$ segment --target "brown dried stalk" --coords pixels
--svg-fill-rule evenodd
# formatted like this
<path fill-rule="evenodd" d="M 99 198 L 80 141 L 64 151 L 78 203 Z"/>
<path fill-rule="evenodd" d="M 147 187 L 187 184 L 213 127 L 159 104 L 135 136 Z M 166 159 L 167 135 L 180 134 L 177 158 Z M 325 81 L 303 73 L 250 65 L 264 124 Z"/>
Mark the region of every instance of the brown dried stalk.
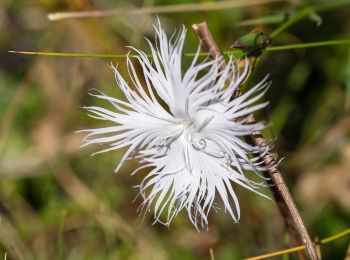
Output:
<path fill-rule="evenodd" d="M 108 10 L 85 11 L 75 12 L 64 12 L 52 13 L 48 14 L 48 19 L 54 21 L 58 20 L 71 19 L 83 18 L 100 17 L 105 17 L 121 15 L 123 16 L 128 15 L 160 14 L 165 13 L 180 13 L 198 11 L 219 10 L 231 8 L 247 7 L 250 6 L 268 4 L 278 2 L 284 2 L 284 0 L 228 0 L 224 1 L 218 1 L 208 2 L 194 3 L 174 4 L 170 5 L 154 6 L 148 6 L 140 8 L 130 8 L 128 9 L 124 8 Z"/>
<path fill-rule="evenodd" d="M 304 223 L 294 201 L 282 176 L 282 171 L 278 168 L 276 158 L 271 155 L 264 155 L 263 159 L 269 171 L 264 174 L 271 179 L 272 184 L 270 187 L 276 202 L 285 222 L 285 224 L 290 234 L 293 243 L 298 244 L 304 244 L 306 248 L 307 254 L 310 259 L 315 260 L 319 259 Z M 200 42 L 202 50 L 210 52 L 213 57 L 219 57 L 222 64 L 220 69 L 224 69 L 226 65 L 224 58 L 212 37 L 205 21 L 199 24 L 195 24 L 192 26 Z M 266 145 L 264 138 L 260 132 L 255 132 L 250 138 L 253 143 L 260 146 Z M 241 93 L 238 88 L 234 96 L 239 96 Z M 255 122 L 253 115 L 251 115 L 250 120 L 251 124 Z"/>

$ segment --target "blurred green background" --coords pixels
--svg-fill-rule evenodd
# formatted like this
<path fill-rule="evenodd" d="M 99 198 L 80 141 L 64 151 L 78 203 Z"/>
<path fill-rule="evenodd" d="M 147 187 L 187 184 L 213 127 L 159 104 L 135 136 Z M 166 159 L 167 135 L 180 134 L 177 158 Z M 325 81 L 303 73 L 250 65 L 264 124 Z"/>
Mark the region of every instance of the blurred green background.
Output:
<path fill-rule="evenodd" d="M 113 171 L 124 151 L 113 152 L 90 157 L 99 147 L 79 148 L 83 135 L 74 131 L 100 126 L 104 123 L 89 118 L 81 106 L 101 103 L 87 94 L 89 88 L 97 88 L 110 95 L 122 97 L 108 66 L 113 61 L 126 74 L 125 59 L 70 58 L 11 55 L 7 50 L 22 50 L 101 53 L 126 53 L 128 44 L 148 51 L 143 36 L 154 40 L 154 15 L 120 16 L 51 22 L 45 17 L 49 12 L 125 8 L 184 3 L 189 1 L 152 0 L 126 1 L 88 0 L 0 0 L 0 7 L 0 203 L 0 260 L 7 253 L 7 259 L 210 259 L 209 249 L 213 249 L 216 259 L 239 259 L 289 247 L 289 239 L 275 203 L 264 199 L 236 186 L 242 211 L 240 224 L 233 224 L 232 219 L 222 211 L 210 215 L 209 231 L 197 232 L 189 222 L 185 213 L 175 219 L 169 229 L 159 224 L 152 225 L 152 214 L 147 214 L 144 220 L 136 213 L 140 200 L 133 201 L 138 192 L 133 186 L 138 184 L 143 176 L 128 175 L 138 165 L 132 161 L 127 162 L 116 176 Z M 324 238 L 350 227 L 350 72 L 349 45 L 335 46 L 266 53 L 260 59 L 252 75 L 251 85 L 269 72 L 273 83 L 265 98 L 271 102 L 260 118 L 270 123 L 265 135 L 275 140 L 274 152 L 285 158 L 281 164 L 288 185 L 297 202 L 305 222 L 313 238 Z M 256 28 L 271 32 L 279 25 L 258 23 L 252 26 L 242 26 L 241 21 L 289 12 L 309 4 L 321 6 L 330 1 L 290 1 L 223 10 L 165 14 L 158 15 L 169 34 L 183 23 L 188 29 L 185 51 L 195 51 L 199 43 L 191 29 L 191 24 L 206 20 L 220 48 L 226 50 L 236 40 Z M 289 28 L 272 42 L 276 45 L 350 38 L 350 5 L 345 4 L 319 13 L 322 23 L 306 18 Z M 343 238 L 321 247 L 323 259 L 344 259 L 350 238 Z M 282 259 L 295 259 L 291 254 Z M 184 65 L 191 61 L 184 57 Z"/>

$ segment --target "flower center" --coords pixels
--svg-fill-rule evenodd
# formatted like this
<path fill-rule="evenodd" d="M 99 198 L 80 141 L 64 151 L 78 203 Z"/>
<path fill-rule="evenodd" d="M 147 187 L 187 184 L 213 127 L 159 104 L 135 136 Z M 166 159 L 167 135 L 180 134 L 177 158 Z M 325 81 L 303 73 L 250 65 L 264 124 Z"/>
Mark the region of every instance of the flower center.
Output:
<path fill-rule="evenodd" d="M 201 150 L 205 148 L 206 144 L 206 143 L 205 139 L 201 137 L 200 133 L 203 128 L 203 124 L 199 124 L 192 119 L 186 119 L 181 123 L 182 131 L 182 137 L 183 141 L 192 144 L 192 146 L 196 149 Z"/>
<path fill-rule="evenodd" d="M 183 133 L 187 135 L 192 135 L 195 131 L 196 133 L 196 122 L 195 124 L 194 120 L 190 119 L 188 119 L 184 120 L 181 124 L 181 125 Z"/>

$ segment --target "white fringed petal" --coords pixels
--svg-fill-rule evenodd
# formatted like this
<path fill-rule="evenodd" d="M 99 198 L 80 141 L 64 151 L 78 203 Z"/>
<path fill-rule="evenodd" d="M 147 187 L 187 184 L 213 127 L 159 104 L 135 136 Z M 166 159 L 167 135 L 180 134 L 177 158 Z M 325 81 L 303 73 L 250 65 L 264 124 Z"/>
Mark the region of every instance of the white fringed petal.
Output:
<path fill-rule="evenodd" d="M 84 130 L 88 132 L 83 145 L 96 144 L 105 144 L 109 147 L 97 153 L 110 151 L 128 147 L 116 169 L 117 172 L 125 160 L 131 156 L 142 164 L 133 174 L 144 168 L 150 168 L 150 171 L 138 187 L 143 200 L 140 210 L 145 212 L 153 207 L 155 221 L 168 225 L 175 216 L 183 209 L 187 211 L 190 221 L 197 227 L 208 227 L 208 214 L 213 207 L 216 196 L 220 197 L 225 209 L 236 222 L 240 217 L 239 201 L 234 190 L 234 183 L 265 197 L 258 189 L 262 185 L 246 177 L 247 171 L 253 172 L 264 179 L 259 172 L 267 170 L 262 162 L 262 155 L 269 152 L 269 147 L 254 146 L 245 142 L 241 138 L 263 129 L 265 124 L 260 123 L 248 124 L 246 119 L 248 115 L 265 107 L 267 103 L 255 104 L 265 93 L 269 85 L 266 78 L 238 98 L 231 99 L 233 93 L 242 83 L 248 71 L 247 65 L 241 74 L 236 71 L 234 62 L 231 57 L 225 70 L 221 71 L 217 60 L 198 62 L 199 49 L 188 69 L 182 74 L 181 58 L 186 32 L 184 27 L 169 41 L 159 22 L 155 28 L 158 39 L 158 46 L 153 46 L 148 40 L 152 56 L 150 60 L 144 52 L 132 48 L 139 55 L 137 59 L 142 68 L 145 86 L 141 83 L 131 60 L 127 57 L 127 63 L 132 86 L 127 83 L 115 67 L 111 66 L 118 84 L 127 101 L 107 96 L 98 91 L 89 94 L 112 103 L 114 111 L 95 106 L 85 108 L 93 118 L 112 122 L 114 126 Z M 235 79 L 227 85 L 229 75 Z M 160 100 L 166 104 L 165 108 L 160 104 Z"/>

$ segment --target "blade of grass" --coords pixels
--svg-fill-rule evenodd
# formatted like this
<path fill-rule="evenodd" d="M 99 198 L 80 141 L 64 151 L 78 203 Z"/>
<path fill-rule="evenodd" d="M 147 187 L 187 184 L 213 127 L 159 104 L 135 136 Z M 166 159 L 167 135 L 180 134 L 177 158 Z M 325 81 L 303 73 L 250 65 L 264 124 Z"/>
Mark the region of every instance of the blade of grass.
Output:
<path fill-rule="evenodd" d="M 135 55 L 117 54 L 102 54 L 82 53 L 73 53 L 53 52 L 45 52 L 25 51 L 9 51 L 7 52 L 12 53 L 26 55 L 33 55 L 48 56 L 67 57 L 84 57 L 103 58 L 125 58 L 128 56 L 132 58 L 137 57 L 139 56 Z"/>
<path fill-rule="evenodd" d="M 61 212 L 61 217 L 59 225 L 58 235 L 57 246 L 57 258 L 60 260 L 64 259 L 63 255 L 64 245 L 64 235 L 65 229 L 64 231 L 65 225 L 65 224 L 67 212 L 66 212 L 64 208 Z"/>
<path fill-rule="evenodd" d="M 238 23 L 237 22 L 237 26 L 254 26 L 258 25 L 275 24 L 279 24 L 283 22 L 288 22 L 288 20 L 293 18 L 294 17 L 295 17 L 298 12 L 302 12 L 303 8 L 309 8 L 311 7 L 304 6 L 304 7 L 300 9 L 297 11 L 288 11 L 281 13 L 270 15 L 264 16 L 257 18 L 250 19 L 244 20 Z M 315 13 L 315 11 L 320 12 L 330 10 L 339 7 L 343 5 L 350 4 L 350 1 L 346 0 L 342 0 L 340 1 L 333 1 L 324 5 L 319 6 L 315 7 L 315 5 L 312 10 L 308 10 L 310 13 L 309 14 Z M 304 17 L 306 16 L 301 16 L 303 17 L 299 17 L 298 21 Z M 303 14 L 306 15 L 308 14 Z"/>
<path fill-rule="evenodd" d="M 261 17 L 257 18 L 250 19 L 244 20 L 240 22 L 237 23 L 236 26 L 251 26 L 260 25 L 275 24 L 279 24 L 287 20 L 287 17 L 292 14 L 288 12 L 284 13 L 282 13 L 271 15 Z"/>
<path fill-rule="evenodd" d="M 296 15 L 292 16 L 292 18 L 288 20 L 284 23 L 280 25 L 277 29 L 270 34 L 270 38 L 273 39 L 275 38 L 281 33 L 291 26 L 307 16 L 313 12 L 315 12 L 314 8 L 312 7 L 307 7 L 300 11 L 301 12 L 296 13 Z"/>
<path fill-rule="evenodd" d="M 266 259 L 271 257 L 283 255 L 288 254 L 294 252 L 300 251 L 305 249 L 305 246 L 297 246 L 299 247 L 295 247 L 283 250 L 277 251 L 270 253 L 265 254 L 253 257 L 247 258 L 244 260 L 253 260 Z M 343 237 L 349 235 L 350 233 L 350 228 L 348 229 L 343 231 L 332 236 L 323 239 L 318 243 L 321 244 L 325 244 Z"/>
<path fill-rule="evenodd" d="M 345 5 L 350 4 L 350 0 L 339 0 L 337 1 L 330 1 L 323 5 L 307 6 L 303 8 L 284 23 L 280 25 L 277 29 L 270 34 L 271 39 L 275 38 L 281 33 L 294 24 L 308 16 L 314 13 L 325 11 Z"/>
<path fill-rule="evenodd" d="M 210 258 L 211 260 L 215 260 L 215 257 L 214 252 L 212 248 L 211 247 L 209 251 L 210 253 Z"/>
<path fill-rule="evenodd" d="M 68 57 L 81 57 L 104 58 L 127 58 L 125 57 L 135 58 L 139 55 L 115 54 L 102 54 L 80 53 L 72 53 L 50 52 L 46 52 L 24 51 L 7 51 L 10 53 L 25 55 L 36 55 L 45 56 Z M 305 43 L 277 46 L 267 47 L 265 51 L 268 52 L 281 51 L 297 49 L 306 48 L 322 47 L 326 46 L 345 45 L 350 45 L 350 39 L 342 39 L 340 40 L 336 40 L 316 42 Z M 231 51 L 223 51 L 222 53 L 225 55 L 242 55 L 245 53 L 240 50 L 233 50 Z M 197 54 L 194 52 L 183 53 L 185 57 L 192 57 Z M 211 54 L 206 52 L 201 52 L 198 56 L 207 56 Z M 148 57 L 152 57 L 153 55 L 147 54 Z"/>
<path fill-rule="evenodd" d="M 346 111 L 350 111 L 350 46 L 348 46 L 348 54 L 347 65 L 346 63 L 344 74 L 345 72 L 345 85 L 346 91 L 344 103 L 344 107 Z M 350 30 L 348 33 L 350 39 Z M 350 254 L 349 257 L 350 259 Z"/>
<path fill-rule="evenodd" d="M 315 42 L 307 43 L 295 44 L 280 46 L 274 46 L 268 47 L 267 46 L 266 51 L 270 52 L 277 51 L 291 50 L 295 49 L 308 48 L 321 47 L 337 45 L 348 45 L 350 44 L 350 40 L 348 39 L 345 39 L 341 40 L 333 40 L 327 41 Z"/>

